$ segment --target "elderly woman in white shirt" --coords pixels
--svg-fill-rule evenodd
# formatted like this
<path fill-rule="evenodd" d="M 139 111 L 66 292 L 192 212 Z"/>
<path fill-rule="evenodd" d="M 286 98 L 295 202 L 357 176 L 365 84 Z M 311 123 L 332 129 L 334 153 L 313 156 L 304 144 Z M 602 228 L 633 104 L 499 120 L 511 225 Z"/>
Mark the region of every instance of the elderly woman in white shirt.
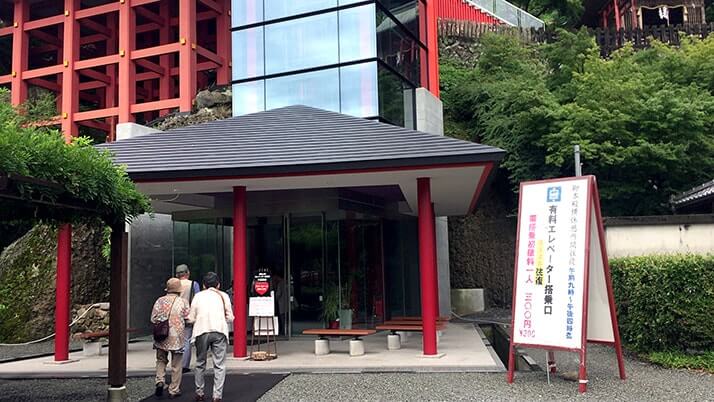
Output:
<path fill-rule="evenodd" d="M 235 320 L 229 296 L 224 292 L 220 291 L 220 284 L 217 274 L 210 272 L 203 277 L 203 286 L 204 290 L 195 295 L 191 304 L 188 321 L 193 323 L 193 329 L 192 340 L 195 344 L 197 357 L 195 372 L 196 396 L 196 401 L 205 401 L 204 386 L 204 375 L 208 350 L 210 349 L 213 356 L 214 370 L 214 378 L 213 401 L 218 402 L 222 400 L 223 387 L 225 379 L 225 360 L 228 343 L 229 329 L 228 322 Z"/>

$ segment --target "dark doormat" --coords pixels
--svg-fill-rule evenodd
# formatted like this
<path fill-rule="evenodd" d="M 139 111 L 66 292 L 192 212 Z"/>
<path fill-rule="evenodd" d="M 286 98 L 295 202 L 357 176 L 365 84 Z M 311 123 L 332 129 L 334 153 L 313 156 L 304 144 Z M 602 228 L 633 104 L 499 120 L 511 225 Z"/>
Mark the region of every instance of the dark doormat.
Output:
<path fill-rule="evenodd" d="M 254 374 L 227 374 L 224 385 L 223 396 L 223 401 L 228 402 L 234 402 L 255 401 L 281 381 L 288 375 L 281 374 L 269 374 L 258 373 Z M 171 399 L 172 401 L 183 402 L 194 401 L 195 393 L 195 385 L 193 373 L 183 375 L 181 389 L 182 394 L 179 398 Z M 213 373 L 211 371 L 205 377 L 205 395 L 207 401 L 211 401 L 213 386 Z M 169 400 L 168 395 L 168 389 L 164 388 L 164 393 L 162 397 L 156 397 L 152 395 L 141 401 L 160 401 Z"/>

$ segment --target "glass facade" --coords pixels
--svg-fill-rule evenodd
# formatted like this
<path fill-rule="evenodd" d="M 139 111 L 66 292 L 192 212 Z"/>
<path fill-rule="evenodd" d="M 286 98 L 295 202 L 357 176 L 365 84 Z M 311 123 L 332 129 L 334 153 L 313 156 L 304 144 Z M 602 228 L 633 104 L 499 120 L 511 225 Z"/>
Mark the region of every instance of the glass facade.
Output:
<path fill-rule="evenodd" d="M 420 23 L 424 9 L 422 1 L 389 0 L 368 2 L 351 0 L 307 0 L 303 1 L 281 0 L 233 0 L 233 112 L 235 116 L 291 105 L 300 104 L 367 118 L 376 118 L 396 125 L 407 126 L 413 123 L 412 93 L 426 77 L 421 65 L 426 55 L 424 28 Z"/>

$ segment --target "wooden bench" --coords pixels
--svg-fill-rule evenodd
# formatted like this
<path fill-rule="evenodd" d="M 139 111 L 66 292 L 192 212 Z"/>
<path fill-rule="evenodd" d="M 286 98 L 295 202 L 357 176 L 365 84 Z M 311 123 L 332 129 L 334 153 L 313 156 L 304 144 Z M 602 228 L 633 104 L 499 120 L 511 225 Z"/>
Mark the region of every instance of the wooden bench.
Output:
<path fill-rule="evenodd" d="M 399 325 L 412 326 L 416 325 L 420 326 L 424 323 L 421 321 L 399 320 L 388 320 L 383 323 L 383 325 Z M 436 324 L 438 326 L 444 327 L 447 323 L 443 321 L 438 321 L 437 319 Z"/>
<path fill-rule="evenodd" d="M 365 351 L 363 341 L 359 338 L 376 333 L 376 330 L 370 329 L 307 329 L 302 332 L 305 335 L 317 335 L 318 339 L 315 342 L 315 355 L 325 355 L 330 353 L 329 340 L 330 337 L 353 337 L 350 341 L 350 356 L 357 356 L 364 355 Z"/>
<path fill-rule="evenodd" d="M 406 337 L 406 333 L 415 332 L 423 332 L 423 326 L 421 322 L 415 321 L 405 323 L 402 321 L 397 323 L 387 322 L 376 326 L 376 329 L 380 331 L 390 331 L 390 333 L 387 337 L 387 346 L 388 350 L 397 350 L 401 348 L 401 343 L 407 343 Z M 438 342 L 440 335 L 440 331 L 444 329 L 445 324 L 442 322 L 436 321 L 437 341 Z M 397 333 L 402 332 L 405 336 L 401 336 Z"/>

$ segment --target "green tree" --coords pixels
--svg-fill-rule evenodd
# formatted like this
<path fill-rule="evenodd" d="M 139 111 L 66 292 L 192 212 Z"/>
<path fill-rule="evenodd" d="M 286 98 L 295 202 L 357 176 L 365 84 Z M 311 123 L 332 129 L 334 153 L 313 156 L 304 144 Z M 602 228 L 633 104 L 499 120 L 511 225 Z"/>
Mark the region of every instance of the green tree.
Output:
<path fill-rule="evenodd" d="M 529 45 L 509 37 L 485 36 L 481 44 L 481 55 L 474 69 L 464 69 L 446 60 L 444 94 L 447 134 L 501 147 L 509 152 L 502 165 L 514 190 L 520 181 L 549 177 L 573 175 L 572 145 L 581 145 L 585 174 L 594 174 L 598 177 L 604 212 L 609 215 L 637 215 L 662 213 L 668 211 L 668 200 L 671 195 L 710 179 L 714 166 L 714 39 L 686 39 L 678 49 L 657 43 L 649 49 L 637 52 L 627 46 L 608 59 L 600 58 L 593 41 L 585 32 L 575 33 L 559 32 L 559 40 L 549 45 Z"/>

